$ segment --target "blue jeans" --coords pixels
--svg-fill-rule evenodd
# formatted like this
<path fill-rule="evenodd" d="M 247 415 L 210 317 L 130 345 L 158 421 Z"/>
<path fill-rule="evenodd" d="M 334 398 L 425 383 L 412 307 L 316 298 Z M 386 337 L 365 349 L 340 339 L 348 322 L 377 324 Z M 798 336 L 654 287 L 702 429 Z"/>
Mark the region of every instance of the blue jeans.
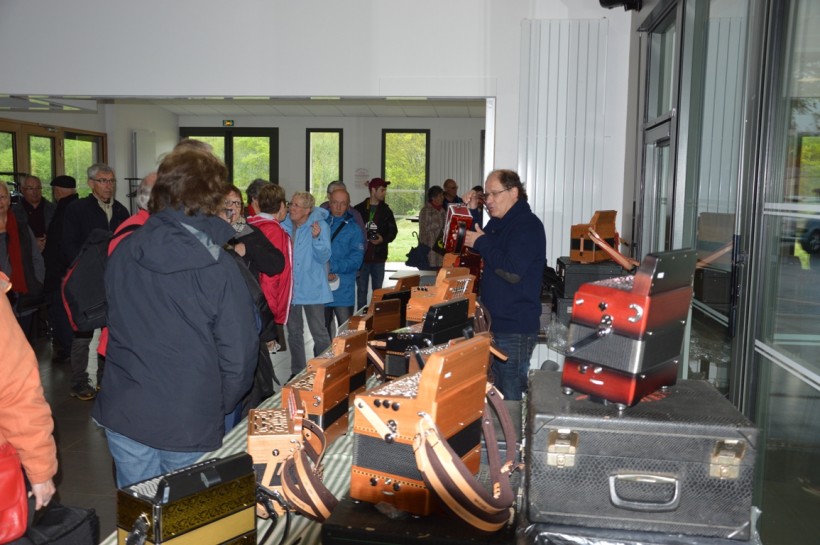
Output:
<path fill-rule="evenodd" d="M 115 463 L 117 484 L 119 488 L 181 468 L 191 465 L 203 456 L 206 452 L 182 452 L 162 450 L 147 446 L 104 427 L 108 442 L 108 446 Z"/>
<path fill-rule="evenodd" d="M 508 357 L 506 363 L 493 357 L 492 369 L 495 387 L 501 391 L 506 400 L 521 400 L 523 394 L 527 389 L 528 374 L 531 356 L 537 341 L 537 333 L 527 334 L 497 334 L 493 333 L 493 341 Z"/>
<path fill-rule="evenodd" d="M 369 283 L 372 290 L 381 288 L 383 283 L 385 271 L 385 262 L 378 263 L 364 263 L 359 271 L 357 278 L 357 291 L 356 310 L 368 304 L 368 300 Z"/>
<path fill-rule="evenodd" d="M 297 305 L 291 305 L 287 324 L 288 348 L 291 352 L 291 373 L 296 374 L 305 369 L 306 365 L 303 319 L 303 310 L 313 341 L 313 355 L 317 356 L 330 346 L 331 340 L 325 325 L 324 304 Z"/>

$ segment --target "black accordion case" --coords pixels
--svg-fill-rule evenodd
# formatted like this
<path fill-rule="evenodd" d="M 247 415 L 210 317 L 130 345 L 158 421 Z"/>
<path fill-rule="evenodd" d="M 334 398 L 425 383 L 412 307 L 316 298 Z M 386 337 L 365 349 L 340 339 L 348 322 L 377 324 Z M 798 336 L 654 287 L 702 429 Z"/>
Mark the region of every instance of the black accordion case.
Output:
<path fill-rule="evenodd" d="M 752 490 L 758 432 L 753 424 L 706 381 L 682 380 L 664 392 L 658 392 L 620 413 L 617 407 L 592 401 L 585 395 L 565 395 L 561 393 L 561 376 L 559 372 L 533 371 L 530 376 L 525 455 L 526 516 L 529 522 L 622 530 L 748 540 L 751 534 Z"/>

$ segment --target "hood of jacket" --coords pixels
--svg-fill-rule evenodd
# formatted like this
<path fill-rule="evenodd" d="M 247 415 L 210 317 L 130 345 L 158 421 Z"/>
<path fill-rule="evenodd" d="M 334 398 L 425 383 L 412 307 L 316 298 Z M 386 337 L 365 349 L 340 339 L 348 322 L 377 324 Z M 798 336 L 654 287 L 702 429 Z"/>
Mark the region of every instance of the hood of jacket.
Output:
<path fill-rule="evenodd" d="M 325 221 L 330 214 L 330 212 L 318 206 L 314 206 L 304 224 L 300 227 L 309 226 L 318 221 Z M 294 237 L 294 226 L 291 220 L 290 214 L 288 214 L 281 224 L 284 229 Z"/>
<path fill-rule="evenodd" d="M 218 260 L 222 246 L 236 234 L 232 226 L 219 217 L 200 214 L 189 216 L 180 210 L 166 209 L 152 215 L 143 226 L 121 243 L 125 251 L 130 251 L 139 264 L 149 270 L 162 274 L 168 274 L 205 267 L 213 264 Z"/>

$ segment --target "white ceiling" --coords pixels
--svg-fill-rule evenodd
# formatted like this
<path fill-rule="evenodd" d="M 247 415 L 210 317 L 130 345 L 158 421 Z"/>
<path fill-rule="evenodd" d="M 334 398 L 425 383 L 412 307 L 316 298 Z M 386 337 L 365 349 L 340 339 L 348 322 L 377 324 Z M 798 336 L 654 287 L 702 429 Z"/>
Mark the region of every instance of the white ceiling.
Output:
<path fill-rule="evenodd" d="M 413 117 L 436 118 L 485 118 L 485 99 L 337 98 L 333 97 L 291 98 L 245 97 L 198 97 L 182 98 L 178 97 L 158 98 L 130 97 L 54 97 L 11 95 L 0 95 L 0 112 L 9 111 L 95 112 L 100 104 L 125 104 L 158 106 L 176 115 L 195 116 L 222 116 L 337 117 Z"/>

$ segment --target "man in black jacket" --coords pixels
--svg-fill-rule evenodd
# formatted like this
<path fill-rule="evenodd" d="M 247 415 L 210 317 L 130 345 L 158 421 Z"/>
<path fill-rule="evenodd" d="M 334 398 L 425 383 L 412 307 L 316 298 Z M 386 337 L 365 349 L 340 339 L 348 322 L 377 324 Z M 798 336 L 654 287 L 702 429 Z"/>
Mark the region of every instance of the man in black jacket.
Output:
<path fill-rule="evenodd" d="M 56 203 L 56 207 L 48 227 L 43 255 L 45 267 L 44 292 L 48 306 L 49 321 L 52 331 L 53 339 L 52 362 L 63 362 L 68 360 L 74 337 L 74 333 L 65 311 L 61 297 L 61 281 L 70 263 L 61 250 L 62 245 L 63 227 L 66 208 L 79 198 L 76 191 L 76 181 L 73 177 L 66 175 L 59 175 L 53 179 L 51 183 L 53 198 Z"/>
<path fill-rule="evenodd" d="M 391 183 L 380 178 L 373 178 L 368 185 L 370 196 L 354 207 L 360 214 L 365 223 L 366 241 L 364 260 L 357 279 L 357 295 L 356 308 L 360 308 L 368 303 L 368 291 L 369 287 L 374 290 L 382 287 L 388 251 L 388 246 L 396 237 L 398 233 L 397 225 L 393 212 L 385 202 L 387 186 Z"/>
<path fill-rule="evenodd" d="M 97 163 L 87 168 L 88 184 L 92 191 L 89 196 L 75 201 L 66 208 L 64 220 L 61 250 L 64 258 L 70 263 L 76 258 L 91 232 L 95 229 L 104 229 L 112 232 L 130 216 L 126 207 L 114 199 L 116 180 L 114 170 L 108 165 Z M 90 343 L 93 336 L 93 331 L 83 332 L 79 331 L 75 333 L 71 348 L 71 363 L 72 371 L 70 396 L 83 400 L 89 400 L 95 397 L 96 391 L 89 381 L 87 370 Z M 100 358 L 97 376 L 101 378 L 103 362 Z"/>

